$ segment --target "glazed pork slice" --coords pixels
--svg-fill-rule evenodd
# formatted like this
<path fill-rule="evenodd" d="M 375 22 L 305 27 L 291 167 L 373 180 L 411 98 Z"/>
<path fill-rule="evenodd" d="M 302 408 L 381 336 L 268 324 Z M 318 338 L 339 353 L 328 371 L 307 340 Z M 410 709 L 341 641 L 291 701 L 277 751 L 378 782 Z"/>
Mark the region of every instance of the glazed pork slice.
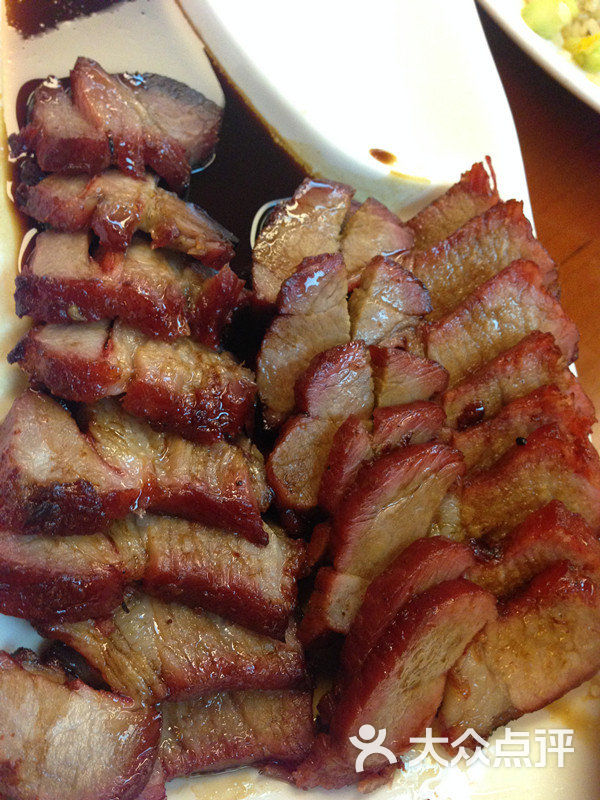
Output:
<path fill-rule="evenodd" d="M 141 180 L 110 170 L 91 179 L 80 176 L 49 175 L 33 186 L 20 185 L 15 194 L 15 200 L 22 211 L 39 222 L 47 224 L 61 232 L 73 232 L 92 229 L 106 248 L 122 251 L 126 249 L 136 231 L 140 230 L 150 234 L 155 247 L 166 247 L 183 252 L 200 259 L 208 267 L 220 267 L 229 262 L 234 254 L 233 244 L 236 239 L 199 207 L 185 202 L 175 195 L 156 186 L 155 180 L 149 176 Z"/>
<path fill-rule="evenodd" d="M 550 292 L 555 290 L 557 274 L 555 265 L 546 251 L 533 235 L 530 224 L 523 214 L 522 204 L 512 200 L 505 203 L 498 203 L 480 216 L 474 218 L 446 239 L 425 251 L 415 251 L 398 257 L 399 265 L 413 273 L 427 288 L 430 294 L 433 310 L 431 317 L 434 321 L 451 310 L 481 284 L 488 280 L 516 259 L 526 259 L 536 262 L 541 269 L 544 285 Z"/>
<path fill-rule="evenodd" d="M 450 672 L 439 716 L 440 733 L 453 741 L 470 728 L 483 737 L 489 736 L 495 728 L 530 712 L 540 709 L 591 677 L 600 668 L 600 603 L 598 589 L 591 581 L 563 562 L 558 562 L 539 574 L 521 595 L 507 603 L 498 619 L 489 623 L 470 644 Z"/>
<path fill-rule="evenodd" d="M 258 236 L 253 251 L 253 285 L 256 296 L 259 300 L 271 304 L 275 304 L 283 284 L 297 269 L 305 258 L 339 252 L 342 225 L 349 211 L 354 190 L 343 184 L 314 180 L 307 178 L 299 186 L 291 199 L 278 206 Z"/>
<path fill-rule="evenodd" d="M 34 326 L 8 356 L 9 363 L 18 363 L 34 384 L 44 386 L 55 395 L 74 401 L 90 403 L 103 398 L 121 395 L 124 408 L 135 416 L 140 416 L 159 429 L 171 431 L 191 440 L 200 442 L 236 436 L 248 422 L 254 407 L 256 388 L 252 374 L 225 352 L 218 353 L 187 338 L 170 343 L 150 338 L 118 321 L 113 325 L 107 322 L 81 324 Z"/>
<path fill-rule="evenodd" d="M 574 438 L 552 425 L 535 430 L 523 445 L 516 444 L 495 464 L 489 469 L 471 474 L 465 479 L 461 499 L 461 520 L 468 536 L 476 538 L 489 534 L 499 539 L 534 511 L 553 500 L 559 500 L 572 512 L 580 514 L 595 531 L 600 525 L 600 458 L 587 439 Z"/>
<path fill-rule="evenodd" d="M 413 275 L 400 267 L 393 259 L 377 256 L 368 263 L 364 269 L 359 283 L 352 293 L 349 300 L 349 310 L 351 322 L 351 337 L 355 340 L 363 340 L 368 346 L 390 337 L 399 340 L 408 329 L 412 329 L 431 308 L 428 292 Z"/>
<path fill-rule="evenodd" d="M 255 632 L 208 612 L 195 610 L 136 592 L 125 596 L 124 604 L 115 609 L 109 618 L 37 626 L 43 635 L 63 642 L 77 651 L 97 670 L 112 689 L 142 702 L 155 703 L 167 699 L 192 699 L 210 692 L 245 689 L 281 689 L 296 687 L 304 678 L 303 654 L 293 627 L 288 628 L 284 642 Z"/>
<path fill-rule="evenodd" d="M 365 660 L 362 669 L 354 675 L 336 703 L 328 733 L 319 735 L 307 758 L 293 774 L 294 783 L 304 789 L 320 787 L 329 789 L 338 788 L 378 775 L 384 780 L 390 770 L 388 760 L 379 754 L 373 754 L 364 761 L 364 771 L 359 775 L 355 769 L 357 752 L 351 738 L 359 736 L 363 725 L 386 730 L 386 745 L 397 757 L 409 749 L 411 737 L 419 736 L 431 725 L 443 696 L 447 674 L 466 646 L 482 627 L 493 620 L 496 614 L 496 604 L 494 596 L 462 578 L 443 582 L 415 598 L 398 613 Z"/>
<path fill-rule="evenodd" d="M 316 355 L 332 347 L 347 343 L 350 337 L 350 324 L 346 299 L 347 291 L 347 279 L 343 260 L 339 254 L 304 259 L 296 272 L 283 283 L 277 299 L 278 313 L 264 337 L 257 363 L 257 383 L 266 421 L 273 427 L 280 425 L 295 407 L 294 389 L 296 381 Z"/>
<path fill-rule="evenodd" d="M 210 347 L 219 347 L 222 332 L 242 298 L 243 284 L 227 266 L 217 272 L 202 268 L 199 263 L 165 250 L 152 249 L 149 244 L 136 236 L 125 254 L 107 250 L 97 260 L 89 255 L 89 236 L 84 233 L 60 233 L 47 231 L 36 235 L 33 249 L 24 262 L 16 281 L 15 305 L 18 316 L 30 315 L 36 322 L 62 323 L 118 319 L 150 336 L 169 339 L 192 334 L 193 338 Z"/>
<path fill-rule="evenodd" d="M 312 692 L 300 689 L 279 691 L 241 691 L 209 694 L 195 701 L 166 702 L 161 706 L 163 725 L 159 754 L 167 780 L 192 774 L 216 771 L 249 764 L 262 764 L 273 762 L 289 768 L 299 763 L 308 753 L 314 737 L 312 709 Z"/>
<path fill-rule="evenodd" d="M 583 575 L 597 584 L 600 579 L 600 542 L 597 536 L 580 516 L 569 511 L 561 502 L 554 500 L 547 505 L 532 513 L 503 539 L 499 546 L 486 553 L 484 546 L 480 551 L 481 562 L 471 565 L 465 577 L 501 597 L 509 596 L 551 565 L 559 561 L 567 562 Z"/>
<path fill-rule="evenodd" d="M 479 162 L 473 165 L 470 170 L 464 173 L 459 181 L 448 189 L 443 195 L 428 205 L 406 223 L 414 235 L 414 248 L 420 250 L 427 250 L 451 235 L 471 219 L 482 214 L 499 201 L 495 176 L 490 159 L 486 164 Z"/>
<path fill-rule="evenodd" d="M 267 462 L 267 476 L 280 505 L 297 510 L 309 510 L 317 505 L 320 484 L 334 436 L 345 418 L 351 415 L 368 417 L 372 411 L 374 399 L 369 352 L 363 342 L 350 342 L 330 349 L 316 356 L 296 384 L 296 408 L 300 413 L 289 420 L 283 427 Z"/>
<path fill-rule="evenodd" d="M 449 427 L 463 430 L 497 415 L 503 406 L 544 386 L 555 385 L 564 393 L 572 396 L 577 407 L 590 409 L 587 413 L 593 413 L 583 391 L 572 373 L 568 370 L 566 361 L 550 333 L 534 332 L 516 345 L 475 370 L 444 394 L 443 402 Z"/>
<path fill-rule="evenodd" d="M 160 714 L 154 709 L 138 708 L 128 698 L 91 688 L 80 681 L 69 681 L 59 669 L 40 666 L 32 652 L 19 651 L 13 656 L 0 652 L 0 701 L 3 709 L 0 727 L 0 795 L 13 800 L 62 800 L 67 797 L 73 800 L 98 800 L 111 797 L 115 800 L 142 799 L 157 757 L 161 729 Z"/>
<path fill-rule="evenodd" d="M 451 387 L 475 369 L 516 344 L 534 331 L 551 333 L 568 364 L 576 358 L 579 335 L 573 322 L 567 317 L 560 304 L 544 287 L 541 269 L 532 261 L 516 261 L 476 289 L 456 309 L 425 328 L 424 334 L 427 357 L 443 365 L 449 372 Z"/>
<path fill-rule="evenodd" d="M 371 346 L 370 351 L 375 390 L 376 406 L 381 407 L 402 405 L 421 400 L 428 400 L 442 393 L 448 385 L 448 374 L 444 367 L 433 361 L 394 347 Z"/>
<path fill-rule="evenodd" d="M 349 286 L 351 290 L 360 283 L 365 268 L 374 257 L 401 252 L 410 249 L 413 243 L 413 232 L 394 214 L 385 206 L 374 198 L 369 198 L 355 210 L 350 212 L 342 231 L 341 251 L 348 273 Z"/>
<path fill-rule="evenodd" d="M 561 392 L 555 385 L 541 387 L 528 394 L 509 403 L 493 418 L 461 431 L 452 431 L 450 435 L 451 444 L 463 453 L 468 470 L 489 468 L 508 450 L 517 442 L 523 445 L 530 434 L 538 428 L 551 424 L 559 427 L 577 438 L 586 438 L 591 432 L 592 426 L 596 420 L 592 404 L 583 394 L 575 396 Z"/>

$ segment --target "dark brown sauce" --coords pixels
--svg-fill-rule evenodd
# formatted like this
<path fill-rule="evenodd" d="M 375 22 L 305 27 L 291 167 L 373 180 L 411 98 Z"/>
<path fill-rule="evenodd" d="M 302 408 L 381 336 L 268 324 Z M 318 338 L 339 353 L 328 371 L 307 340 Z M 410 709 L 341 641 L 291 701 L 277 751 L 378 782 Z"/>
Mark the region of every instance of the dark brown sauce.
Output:
<path fill-rule="evenodd" d="M 374 148 L 369 149 L 369 154 L 378 161 L 383 164 L 388 165 L 394 164 L 397 160 L 396 156 L 388 151 L 382 149 Z"/>
<path fill-rule="evenodd" d="M 14 28 L 25 37 L 29 37 L 43 33 L 47 30 L 56 27 L 59 23 L 104 10 L 117 3 L 126 0 L 5 0 L 5 5 L 8 25 Z"/>
<path fill-rule="evenodd" d="M 457 422 L 457 428 L 461 431 L 480 423 L 485 417 L 485 406 L 480 402 L 475 400 L 475 402 L 468 404 L 462 411 L 458 417 Z"/>

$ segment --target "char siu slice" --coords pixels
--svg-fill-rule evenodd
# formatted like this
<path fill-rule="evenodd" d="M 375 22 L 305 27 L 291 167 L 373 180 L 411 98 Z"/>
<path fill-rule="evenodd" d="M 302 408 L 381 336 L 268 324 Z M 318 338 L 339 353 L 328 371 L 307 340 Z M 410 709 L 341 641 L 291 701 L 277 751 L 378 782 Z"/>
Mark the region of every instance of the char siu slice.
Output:
<path fill-rule="evenodd" d="M 373 444 L 374 452 L 379 453 L 401 446 L 409 444 L 422 444 L 433 440 L 441 430 L 445 420 L 443 408 L 436 403 L 425 401 L 417 401 L 403 405 L 376 408 L 373 413 Z"/>
<path fill-rule="evenodd" d="M 600 579 L 600 542 L 595 534 L 580 516 L 571 512 L 559 501 L 553 501 L 531 514 L 503 539 L 499 547 L 492 548 L 488 555 L 482 548 L 481 555 L 487 555 L 482 561 L 470 567 L 465 577 L 499 596 L 508 596 L 557 561 L 567 561 L 583 575 L 598 583 Z"/>
<path fill-rule="evenodd" d="M 312 710 L 312 692 L 303 690 L 265 691 L 248 691 L 208 694 L 195 701 L 166 702 L 162 705 L 163 729 L 159 752 L 166 780 L 197 773 L 217 771 L 249 764 L 261 764 L 275 762 L 289 768 L 299 763 L 308 753 L 314 737 Z"/>
<path fill-rule="evenodd" d="M 343 184 L 305 179 L 289 201 L 283 202 L 273 213 L 257 238 L 253 253 L 253 286 L 258 299 L 271 304 L 276 303 L 283 283 L 294 273 L 305 258 L 327 254 L 337 253 L 340 249 L 340 233 L 345 218 L 349 210 L 354 190 Z"/>
<path fill-rule="evenodd" d="M 463 453 L 467 469 L 486 469 L 493 465 L 515 442 L 525 444 L 527 437 L 538 428 L 549 424 L 556 425 L 575 437 L 584 438 L 590 434 L 595 417 L 591 403 L 583 393 L 577 396 L 562 393 L 555 385 L 541 387 L 528 394 L 509 403 L 493 418 L 462 431 L 451 431 L 451 444 Z"/>
<path fill-rule="evenodd" d="M 530 224 L 523 214 L 522 204 L 512 200 L 506 203 L 499 203 L 478 217 L 471 220 L 445 240 L 425 251 L 415 251 L 398 257 L 399 264 L 413 273 L 427 288 L 430 294 L 433 310 L 431 317 L 436 319 L 450 311 L 480 285 L 517 259 L 529 259 L 539 264 L 543 278 L 543 284 L 550 292 L 555 290 L 557 274 L 555 265 L 546 251 L 533 235 Z"/>
<path fill-rule="evenodd" d="M 39 222 L 47 224 L 61 232 L 75 232 L 92 228 L 105 247 L 121 251 L 126 250 L 135 232 L 141 230 L 151 235 L 155 247 L 166 247 L 183 252 L 200 259 L 208 267 L 220 267 L 229 262 L 234 254 L 233 244 L 236 239 L 199 207 L 185 202 L 175 195 L 157 187 L 155 181 L 149 175 L 142 181 L 111 170 L 91 179 L 78 176 L 49 175 L 34 186 L 19 185 L 15 199 L 20 209 Z"/>
<path fill-rule="evenodd" d="M 44 386 L 54 394 L 69 400 L 89 403 L 107 397 L 122 395 L 124 409 L 145 419 L 158 429 L 171 431 L 191 440 L 201 442 L 237 435 L 248 422 L 253 409 L 256 389 L 252 373 L 242 367 L 226 352 L 218 353 L 187 338 L 169 343 L 150 338 L 118 321 L 113 325 L 107 322 L 84 324 L 36 326 L 27 333 L 8 357 L 10 363 L 18 362 L 35 384 Z"/>
<path fill-rule="evenodd" d="M 41 666 L 31 651 L 19 651 L 13 656 L 0 652 L 0 701 L 2 709 L 0 744 L 0 795 L 13 800 L 84 800 L 134 800 L 142 798 L 157 757 L 161 727 L 160 715 L 156 710 L 137 707 L 127 698 L 104 691 L 96 691 L 78 680 L 69 681 L 59 669 Z"/>
<path fill-rule="evenodd" d="M 439 719 L 442 734 L 453 741 L 470 728 L 483 737 L 489 736 L 494 729 L 526 713 L 540 709 L 591 677 L 600 668 L 600 594 L 596 586 L 579 572 L 562 562 L 549 567 L 535 579 L 521 595 L 508 603 L 497 620 L 489 623 L 470 644 L 449 673 Z"/>
<path fill-rule="evenodd" d="M 572 373 L 567 368 L 567 364 L 551 334 L 534 332 L 516 345 L 480 367 L 444 394 L 443 403 L 447 417 L 447 424 L 452 428 L 463 430 L 498 414 L 504 405 L 524 396 L 543 386 L 556 385 L 562 392 L 573 396 L 576 406 L 582 408 L 589 407 L 589 402 Z"/>
<path fill-rule="evenodd" d="M 126 595 L 123 605 L 114 610 L 111 616 L 105 619 L 37 626 L 43 635 L 62 641 L 80 653 L 96 669 L 111 688 L 135 699 L 153 703 L 166 699 L 192 699 L 208 692 L 247 689 L 282 689 L 297 686 L 304 678 L 303 654 L 293 627 L 289 627 L 283 642 L 249 630 L 208 612 L 195 610 L 136 592 Z"/>
<path fill-rule="evenodd" d="M 351 335 L 354 340 L 363 340 L 366 344 L 371 345 L 390 337 L 398 340 L 418 323 L 421 317 L 431 311 L 428 292 L 413 275 L 400 267 L 391 259 L 378 256 L 368 263 L 364 270 L 359 284 L 352 293 L 349 300 L 349 310 L 351 321 Z"/>
<path fill-rule="evenodd" d="M 427 250 L 439 242 L 447 238 L 471 219 L 482 214 L 499 201 L 495 176 L 489 158 L 486 165 L 479 162 L 461 176 L 461 179 L 439 198 L 431 203 L 406 223 L 414 233 L 414 248 L 421 250 Z"/>
<path fill-rule="evenodd" d="M 314 356 L 332 347 L 346 343 L 350 337 L 350 323 L 346 301 L 347 281 L 345 269 L 341 256 L 337 255 L 324 255 L 304 260 L 297 271 L 283 283 L 277 299 L 278 313 L 263 340 L 257 363 L 257 382 L 266 421 L 273 426 L 279 425 L 292 411 L 295 403 L 294 388 L 297 379 L 305 370 Z"/>
<path fill-rule="evenodd" d="M 361 670 L 354 675 L 336 703 L 328 734 L 319 734 L 309 755 L 292 776 L 300 788 L 340 788 L 381 772 L 389 763 L 385 757 L 373 754 L 364 761 L 364 773 L 357 774 L 355 766 L 357 752 L 349 737 L 359 737 L 363 724 L 386 730 L 386 746 L 398 757 L 411 746 L 410 738 L 421 735 L 432 722 L 443 696 L 447 673 L 479 630 L 496 616 L 496 604 L 494 596 L 462 578 L 443 582 L 413 599 L 396 615 L 366 659 Z"/>
<path fill-rule="evenodd" d="M 111 152 L 108 139 L 104 133 L 89 122 L 73 104 L 70 97 L 60 83 L 48 79 L 35 90 L 32 97 L 27 125 L 16 134 L 11 135 L 9 142 L 14 156 L 29 150 L 35 154 L 39 167 L 45 172 L 63 172 L 97 174 L 107 169 L 111 162 Z"/>
<path fill-rule="evenodd" d="M 523 445 L 516 444 L 490 469 L 470 474 L 465 480 L 461 500 L 461 513 L 462 523 L 468 536 L 477 538 L 490 533 L 499 538 L 522 521 L 532 512 L 554 499 L 559 500 L 571 511 L 580 514 L 593 529 L 600 527 L 600 458 L 587 439 L 572 437 L 554 426 L 545 426 L 534 431 Z"/>
<path fill-rule="evenodd" d="M 443 367 L 435 362 L 397 348 L 372 346 L 370 350 L 375 389 L 376 405 L 380 407 L 402 405 L 420 400 L 428 400 L 444 391 L 448 383 L 448 373 Z"/>
<path fill-rule="evenodd" d="M 305 563 L 303 543 L 288 538 L 277 528 L 268 529 L 268 545 L 259 548 L 235 534 L 179 519 L 148 514 L 141 518 L 133 515 L 112 525 L 106 534 L 71 536 L 25 536 L 4 531 L 0 533 L 0 612 L 37 622 L 78 621 L 106 616 L 121 603 L 126 590 L 136 581 L 150 594 L 216 613 L 258 632 L 277 638 L 282 638 L 296 603 L 296 585 Z"/>
<path fill-rule="evenodd" d="M 350 290 L 360 283 L 365 268 L 373 258 L 407 250 L 412 247 L 413 239 L 412 231 L 394 214 L 385 206 L 373 198 L 369 198 L 348 216 L 342 232 L 341 251 L 347 270 Z M 364 285 L 364 276 L 361 281 Z"/>
<path fill-rule="evenodd" d="M 451 312 L 426 328 L 424 332 L 427 356 L 443 365 L 449 372 L 451 387 L 475 369 L 511 347 L 536 330 L 551 333 L 568 364 L 576 358 L 579 335 L 573 322 L 569 319 L 556 299 L 545 290 L 540 269 L 534 262 L 516 261 L 479 287 Z"/>
<path fill-rule="evenodd" d="M 300 414 L 291 418 L 282 429 L 267 462 L 267 475 L 280 505 L 298 510 L 309 510 L 317 505 L 319 488 L 334 437 L 343 420 L 352 415 L 368 417 L 373 409 L 373 387 L 369 353 L 363 342 L 352 342 L 333 348 L 317 355 L 296 384 L 296 407 Z"/>

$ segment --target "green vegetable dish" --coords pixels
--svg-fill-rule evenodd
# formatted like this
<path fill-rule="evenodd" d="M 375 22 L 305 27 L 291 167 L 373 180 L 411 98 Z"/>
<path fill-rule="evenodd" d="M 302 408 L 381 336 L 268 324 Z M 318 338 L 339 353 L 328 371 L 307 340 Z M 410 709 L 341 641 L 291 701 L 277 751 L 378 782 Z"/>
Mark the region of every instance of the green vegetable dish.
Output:
<path fill-rule="evenodd" d="M 539 35 L 554 42 L 570 53 L 577 64 L 590 73 L 600 73 L 600 0 L 528 0 L 523 7 L 522 16 L 527 25 Z"/>

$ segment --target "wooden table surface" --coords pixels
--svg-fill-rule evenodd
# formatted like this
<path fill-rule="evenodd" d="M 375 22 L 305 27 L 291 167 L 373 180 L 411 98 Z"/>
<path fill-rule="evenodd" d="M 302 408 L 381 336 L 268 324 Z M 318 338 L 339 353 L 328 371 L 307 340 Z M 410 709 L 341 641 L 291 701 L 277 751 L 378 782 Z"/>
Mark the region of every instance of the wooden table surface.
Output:
<path fill-rule="evenodd" d="M 590 396 L 600 416 L 600 115 L 575 97 L 549 76 L 518 48 L 490 18 L 481 10 L 482 21 L 515 120 L 527 177 L 537 234 L 559 266 L 563 306 L 578 326 L 581 336 L 577 367 L 583 387 Z M 600 425 L 595 425 L 594 444 L 600 450 Z"/>

